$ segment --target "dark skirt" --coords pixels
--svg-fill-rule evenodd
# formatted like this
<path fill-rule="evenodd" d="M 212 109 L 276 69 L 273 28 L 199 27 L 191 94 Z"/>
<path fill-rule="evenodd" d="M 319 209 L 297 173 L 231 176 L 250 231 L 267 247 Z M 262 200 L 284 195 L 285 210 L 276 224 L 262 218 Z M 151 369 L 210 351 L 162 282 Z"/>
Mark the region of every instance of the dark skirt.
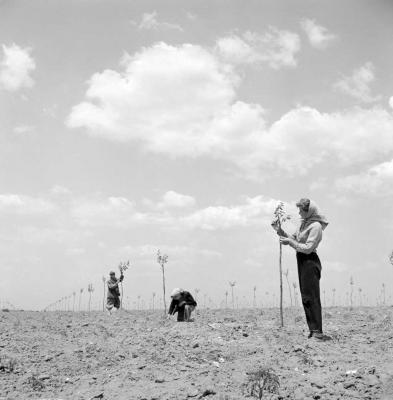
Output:
<path fill-rule="evenodd" d="M 322 271 L 321 263 L 317 254 L 316 253 L 306 254 L 298 252 L 296 253 L 298 268 L 299 284 L 302 300 L 307 322 L 310 332 L 322 332 L 322 311 L 320 297 L 320 287 L 321 269 Z"/>

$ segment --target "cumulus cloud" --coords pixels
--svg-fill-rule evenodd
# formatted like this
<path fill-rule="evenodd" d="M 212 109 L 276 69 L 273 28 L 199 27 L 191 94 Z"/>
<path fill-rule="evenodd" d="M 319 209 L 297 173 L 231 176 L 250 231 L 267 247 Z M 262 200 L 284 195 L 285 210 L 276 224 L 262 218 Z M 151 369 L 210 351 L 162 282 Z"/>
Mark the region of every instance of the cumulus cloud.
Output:
<path fill-rule="evenodd" d="M 151 13 L 145 13 L 143 14 L 139 23 L 132 21 L 133 24 L 138 26 L 138 29 L 143 30 L 151 30 L 168 29 L 172 29 L 180 31 L 183 31 L 183 28 L 179 25 L 166 22 L 158 21 L 157 16 L 158 18 L 158 14 L 155 10 Z"/>
<path fill-rule="evenodd" d="M 0 214 L 5 215 L 22 215 L 24 216 L 47 215 L 52 213 L 56 210 L 56 206 L 50 201 L 42 198 L 23 195 L 15 194 L 0 194 Z"/>
<path fill-rule="evenodd" d="M 228 62 L 236 64 L 261 64 L 265 63 L 272 68 L 277 69 L 284 67 L 295 67 L 297 64 L 296 55 L 300 50 L 301 45 L 299 37 L 296 33 L 271 27 L 263 34 L 247 31 L 242 36 L 234 35 L 229 36 L 218 39 L 216 44 L 218 53 Z"/>
<path fill-rule="evenodd" d="M 236 92 L 240 79 L 236 72 L 227 64 L 219 61 L 213 54 L 198 46 L 191 45 L 173 46 L 159 43 L 132 56 L 122 57 L 122 71 L 108 70 L 94 74 L 90 80 L 85 101 L 73 107 L 66 123 L 71 128 L 82 128 L 90 135 L 123 142 L 137 142 L 148 151 L 166 154 L 171 157 L 208 157 L 234 164 L 249 176 L 258 177 L 263 171 L 286 170 L 293 174 L 305 173 L 318 165 L 348 166 L 375 160 L 393 150 L 391 135 L 393 128 L 393 115 L 380 107 L 369 109 L 355 108 L 339 112 L 323 113 L 314 108 L 303 106 L 289 111 L 269 126 L 266 121 L 264 111 L 260 105 L 246 103 L 236 99 Z"/>
<path fill-rule="evenodd" d="M 206 208 L 198 210 L 182 218 L 181 222 L 188 228 L 197 228 L 207 230 L 213 230 L 226 229 L 236 227 L 242 227 L 253 226 L 267 221 L 267 218 L 270 219 L 277 204 L 276 200 L 265 198 L 262 196 L 257 196 L 253 198 L 246 198 L 244 204 L 232 206 L 210 206 Z"/>
<path fill-rule="evenodd" d="M 195 198 L 191 196 L 178 193 L 174 191 L 167 191 L 163 196 L 162 202 L 159 203 L 159 208 L 186 208 L 194 206 L 196 203 Z"/>
<path fill-rule="evenodd" d="M 389 101 L 389 105 L 393 110 L 393 95 L 392 97 L 390 97 Z"/>
<path fill-rule="evenodd" d="M 307 36 L 309 41 L 312 46 L 318 49 L 324 49 L 333 41 L 337 38 L 337 36 L 329 32 L 327 28 L 317 24 L 314 20 L 310 19 L 304 19 L 299 23 Z"/>
<path fill-rule="evenodd" d="M 0 88 L 9 91 L 16 91 L 22 88 L 31 88 L 34 84 L 34 80 L 30 77 L 31 72 L 35 70 L 36 67 L 34 59 L 30 56 L 31 49 L 18 47 L 15 43 L 9 46 L 2 45 L 2 57 L 0 63 Z"/>
<path fill-rule="evenodd" d="M 70 209 L 71 218 L 84 227 L 107 227 L 109 226 L 123 228 L 131 225 L 144 219 L 144 215 L 136 211 L 134 203 L 128 199 L 123 197 L 109 197 L 102 199 L 95 199 L 91 198 L 75 200 Z"/>
<path fill-rule="evenodd" d="M 379 100 L 381 96 L 376 96 L 372 95 L 371 91 L 370 86 L 375 79 L 375 68 L 371 62 L 368 62 L 359 68 L 354 70 L 351 76 L 345 77 L 334 84 L 335 89 L 356 99 L 366 103 L 371 103 Z"/>
<path fill-rule="evenodd" d="M 362 173 L 349 176 L 336 180 L 336 188 L 343 191 L 376 196 L 391 196 L 393 193 L 393 159 L 389 161 L 375 165 Z"/>
<path fill-rule="evenodd" d="M 33 132 L 35 128 L 34 127 L 34 126 L 22 124 L 14 127 L 13 132 L 14 130 L 14 133 L 22 135 L 24 134 L 28 134 Z"/>

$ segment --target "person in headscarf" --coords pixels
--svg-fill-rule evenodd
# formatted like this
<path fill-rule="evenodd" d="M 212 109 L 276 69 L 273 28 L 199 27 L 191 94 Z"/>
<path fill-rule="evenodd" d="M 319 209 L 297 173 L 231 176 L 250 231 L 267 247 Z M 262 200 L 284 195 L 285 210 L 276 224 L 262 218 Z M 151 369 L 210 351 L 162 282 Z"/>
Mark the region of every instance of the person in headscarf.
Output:
<path fill-rule="evenodd" d="M 184 290 L 180 288 L 175 288 L 171 294 L 171 302 L 168 313 L 169 315 L 173 315 L 177 312 L 178 313 L 177 318 L 178 323 L 179 322 L 185 321 L 190 323 L 191 317 L 191 313 L 194 311 L 197 304 L 190 292 Z"/>
<path fill-rule="evenodd" d="M 121 304 L 120 301 L 120 296 L 119 283 L 123 281 L 125 275 L 121 274 L 118 280 L 114 271 L 111 271 L 109 275 L 109 279 L 107 281 L 107 288 L 108 286 L 107 295 L 107 303 L 106 307 L 109 314 L 111 314 L 113 308 L 117 309 L 118 310 L 119 309 Z"/>
<path fill-rule="evenodd" d="M 322 266 L 316 251 L 322 239 L 322 234 L 328 223 L 325 217 L 320 214 L 317 206 L 311 199 L 303 198 L 296 203 L 301 219 L 301 223 L 294 235 L 289 235 L 276 224 L 272 225 L 280 237 L 281 244 L 290 246 L 295 249 L 297 261 L 300 292 L 309 330 L 309 338 L 313 337 L 320 340 L 327 340 L 330 338 L 323 334 L 322 325 L 322 310 L 320 296 L 320 282 Z"/>

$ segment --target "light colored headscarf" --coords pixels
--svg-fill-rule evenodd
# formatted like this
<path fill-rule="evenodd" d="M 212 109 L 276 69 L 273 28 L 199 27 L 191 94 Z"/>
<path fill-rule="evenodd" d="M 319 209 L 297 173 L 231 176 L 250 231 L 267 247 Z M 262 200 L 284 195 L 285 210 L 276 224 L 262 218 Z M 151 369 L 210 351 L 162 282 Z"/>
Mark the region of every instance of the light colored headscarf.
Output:
<path fill-rule="evenodd" d="M 180 288 L 177 288 L 173 289 L 173 290 L 170 296 L 173 297 L 182 293 L 183 291 L 184 290 Z"/>
<path fill-rule="evenodd" d="M 309 208 L 306 216 L 303 220 L 302 218 L 301 230 L 305 229 L 309 225 L 314 222 L 319 222 L 321 225 L 323 230 L 327 227 L 328 223 L 326 217 L 320 214 L 317 206 L 316 203 L 311 200 L 310 201 Z"/>

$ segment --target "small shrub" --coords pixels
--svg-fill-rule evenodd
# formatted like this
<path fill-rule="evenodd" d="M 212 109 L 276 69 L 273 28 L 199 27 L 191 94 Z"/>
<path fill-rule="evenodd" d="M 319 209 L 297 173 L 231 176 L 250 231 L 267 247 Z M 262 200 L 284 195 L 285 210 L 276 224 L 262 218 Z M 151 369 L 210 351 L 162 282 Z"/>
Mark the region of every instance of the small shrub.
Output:
<path fill-rule="evenodd" d="M 246 382 L 244 385 L 244 392 L 251 396 L 260 400 L 263 398 L 264 393 L 273 394 L 278 393 L 279 385 L 279 377 L 269 368 L 261 367 L 254 371 L 247 372 L 248 377 Z"/>
<path fill-rule="evenodd" d="M 34 391 L 40 391 L 44 389 L 45 388 L 45 384 L 39 379 L 35 376 L 37 375 L 33 375 L 28 378 L 27 383 L 31 386 Z"/>
<path fill-rule="evenodd" d="M 17 363 L 16 359 L 9 357 L 2 355 L 4 356 L 0 356 L 0 371 L 10 373 L 12 373 L 15 369 Z"/>

